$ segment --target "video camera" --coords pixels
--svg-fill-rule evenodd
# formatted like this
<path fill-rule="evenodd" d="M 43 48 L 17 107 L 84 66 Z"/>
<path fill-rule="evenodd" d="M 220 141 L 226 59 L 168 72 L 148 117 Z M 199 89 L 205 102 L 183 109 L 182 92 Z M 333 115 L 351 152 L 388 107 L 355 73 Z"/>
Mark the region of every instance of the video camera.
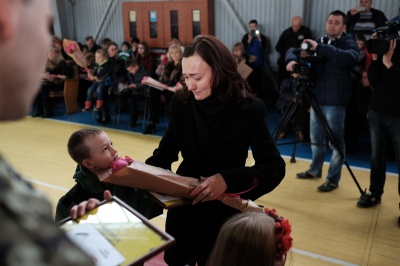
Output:
<path fill-rule="evenodd" d="M 400 32 L 400 23 L 396 21 L 391 21 L 386 23 L 386 25 L 375 29 L 374 32 L 378 33 L 377 34 L 377 38 L 375 39 L 369 39 L 367 42 L 367 49 L 369 53 L 374 54 L 386 54 L 388 51 L 390 47 L 390 41 L 394 39 L 400 39 L 399 30 Z"/>
<path fill-rule="evenodd" d="M 310 50 L 312 46 L 310 43 L 304 42 L 299 46 L 301 47 L 294 51 L 298 58 L 298 63 L 293 65 L 293 73 L 299 74 L 299 78 L 302 79 L 309 79 L 313 77 L 312 67 L 314 62 L 318 60 L 319 60 L 320 57 L 315 54 L 315 52 Z"/>

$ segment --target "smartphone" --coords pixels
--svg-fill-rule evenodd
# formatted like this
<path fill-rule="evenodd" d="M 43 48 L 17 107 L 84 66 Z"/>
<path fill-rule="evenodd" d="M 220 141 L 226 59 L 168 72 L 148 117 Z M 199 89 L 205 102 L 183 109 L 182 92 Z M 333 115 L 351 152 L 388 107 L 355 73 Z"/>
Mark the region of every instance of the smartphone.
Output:
<path fill-rule="evenodd" d="M 359 6 L 355 9 L 359 12 L 365 11 L 366 8 L 363 6 Z"/>
<path fill-rule="evenodd" d="M 260 32 L 258 31 L 260 30 L 251 30 L 251 34 L 254 38 L 257 34 L 258 36 Z"/>

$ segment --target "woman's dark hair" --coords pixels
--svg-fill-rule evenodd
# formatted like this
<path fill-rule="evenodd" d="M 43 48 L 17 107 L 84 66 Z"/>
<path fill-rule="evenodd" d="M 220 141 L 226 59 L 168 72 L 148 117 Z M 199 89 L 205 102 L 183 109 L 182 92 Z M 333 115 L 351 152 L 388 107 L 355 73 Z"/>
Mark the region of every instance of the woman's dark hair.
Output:
<path fill-rule="evenodd" d="M 237 64 L 229 49 L 218 39 L 216 37 L 209 35 L 199 35 L 186 47 L 183 53 L 183 58 L 187 58 L 197 54 L 211 67 L 213 76 L 212 95 L 217 97 L 223 101 L 230 100 L 239 101 L 250 95 L 251 91 L 250 87 L 246 81 L 241 76 L 237 70 Z M 183 98 L 187 98 L 190 94 L 185 84 L 183 84 L 183 89 L 181 93 Z"/>
<path fill-rule="evenodd" d="M 144 52 L 143 56 L 138 52 L 136 54 L 135 59 L 138 64 L 143 65 L 142 59 L 148 55 L 150 51 L 147 42 L 143 41 L 141 42 L 140 42 L 138 46 L 141 45 L 144 47 Z M 138 49 L 136 50 L 138 51 Z"/>
<path fill-rule="evenodd" d="M 145 41 L 143 41 L 138 44 L 141 45 L 144 47 L 144 56 L 148 55 L 150 51 L 148 43 Z M 138 54 L 139 56 L 141 55 L 139 54 Z"/>

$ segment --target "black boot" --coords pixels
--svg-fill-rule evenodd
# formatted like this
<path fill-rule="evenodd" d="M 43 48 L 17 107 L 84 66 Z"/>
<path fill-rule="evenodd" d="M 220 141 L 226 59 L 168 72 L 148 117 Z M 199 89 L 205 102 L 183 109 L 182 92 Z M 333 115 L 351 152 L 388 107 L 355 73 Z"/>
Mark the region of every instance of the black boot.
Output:
<path fill-rule="evenodd" d="M 101 124 L 107 124 L 111 121 L 111 117 L 109 113 L 103 109 L 102 112 L 103 112 Z"/>
<path fill-rule="evenodd" d="M 103 115 L 101 111 L 96 111 L 97 117 L 96 121 L 99 125 L 101 123 L 103 119 Z"/>
<path fill-rule="evenodd" d="M 151 134 L 156 132 L 156 127 L 155 123 L 151 122 L 150 121 L 147 127 L 143 133 L 144 134 Z"/>

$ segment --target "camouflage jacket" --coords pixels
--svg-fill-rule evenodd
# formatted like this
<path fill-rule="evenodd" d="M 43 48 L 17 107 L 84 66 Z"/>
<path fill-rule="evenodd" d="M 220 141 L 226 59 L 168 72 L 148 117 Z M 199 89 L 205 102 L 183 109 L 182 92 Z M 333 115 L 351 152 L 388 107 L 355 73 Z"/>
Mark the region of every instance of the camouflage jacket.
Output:
<path fill-rule="evenodd" d="M 0 155 L 0 265 L 4 266 L 13 265 L 17 265 L 21 266 L 26 265 L 93 265 L 93 261 L 68 239 L 61 229 L 55 224 L 52 218 L 52 210 L 49 202 L 42 193 L 36 190 L 27 182 L 22 178 L 6 163 L 4 159 Z"/>

